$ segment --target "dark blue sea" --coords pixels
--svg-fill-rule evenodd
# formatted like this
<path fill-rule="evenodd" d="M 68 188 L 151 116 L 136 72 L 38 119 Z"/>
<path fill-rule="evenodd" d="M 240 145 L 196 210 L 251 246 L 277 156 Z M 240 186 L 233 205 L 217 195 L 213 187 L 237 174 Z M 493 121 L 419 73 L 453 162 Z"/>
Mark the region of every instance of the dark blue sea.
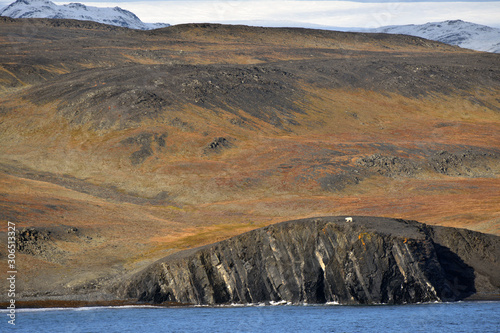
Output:
<path fill-rule="evenodd" d="M 5 310 L 1 310 L 2 320 L 2 332 L 31 332 L 35 333 L 48 332 L 103 332 L 107 333 L 118 332 L 291 332 L 441 332 L 500 332 L 500 302 L 462 302 L 460 303 L 442 303 L 390 306 L 386 305 L 368 306 L 351 306 L 329 305 L 322 306 L 302 305 L 203 307 L 162 308 L 158 307 L 96 307 L 61 309 L 19 309 L 16 313 L 15 328 L 8 324 L 9 319 Z"/>

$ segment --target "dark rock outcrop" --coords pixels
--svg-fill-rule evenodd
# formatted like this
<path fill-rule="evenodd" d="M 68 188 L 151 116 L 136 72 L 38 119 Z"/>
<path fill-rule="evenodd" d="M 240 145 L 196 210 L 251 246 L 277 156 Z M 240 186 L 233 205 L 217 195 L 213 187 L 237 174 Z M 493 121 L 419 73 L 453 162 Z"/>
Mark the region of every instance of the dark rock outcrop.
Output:
<path fill-rule="evenodd" d="M 366 304 L 385 303 L 394 304 L 437 301 L 457 301 L 477 293 L 500 292 L 499 237 L 460 229 L 428 226 L 414 221 L 369 217 L 354 217 L 352 222 L 348 222 L 342 217 L 326 217 L 285 222 L 249 232 L 215 244 L 174 254 L 153 264 L 118 287 L 117 292 L 122 297 L 134 298 L 144 302 L 159 303 L 170 302 L 192 304 L 217 304 L 270 302 L 315 303 L 336 302 L 344 304 Z"/>
<path fill-rule="evenodd" d="M 50 239 L 50 231 L 43 231 L 32 228 L 24 228 L 18 232 L 16 236 L 16 249 L 19 253 L 23 253 L 35 255 L 41 254 L 47 251 L 47 248 L 50 247 L 48 242 Z"/>
<path fill-rule="evenodd" d="M 121 141 L 121 144 L 126 145 L 135 145 L 141 148 L 130 155 L 130 160 L 133 165 L 138 165 L 144 162 L 148 157 L 153 155 L 154 151 L 152 147 L 152 142 L 156 143 L 158 149 L 164 148 L 166 144 L 166 139 L 168 136 L 166 132 L 161 134 L 157 133 L 142 133 L 132 137 L 126 139 Z"/>
<path fill-rule="evenodd" d="M 205 154 L 214 153 L 218 153 L 222 151 L 223 149 L 227 148 L 231 148 L 232 144 L 231 141 L 223 137 L 219 137 L 215 139 L 210 143 L 210 144 L 205 147 L 204 152 Z"/>
<path fill-rule="evenodd" d="M 486 176 L 494 176 L 496 172 L 493 167 L 500 161 L 500 151 L 493 149 L 484 149 L 468 147 L 468 149 L 459 151 L 449 152 L 444 150 L 431 152 L 430 155 L 420 151 L 421 159 L 414 159 L 395 156 L 385 156 L 380 154 L 376 154 L 362 158 L 357 161 L 357 165 L 364 168 L 369 171 L 374 171 L 382 175 L 391 177 L 398 176 L 404 176 L 413 177 L 422 172 L 435 172 L 451 176 L 475 177 Z"/>
<path fill-rule="evenodd" d="M 17 253 L 30 255 L 42 258 L 45 260 L 52 262 L 60 262 L 62 257 L 65 253 L 65 251 L 58 247 L 54 241 L 58 238 L 51 231 L 44 228 L 36 228 L 30 227 L 28 228 L 23 228 L 16 232 L 16 249 Z"/>

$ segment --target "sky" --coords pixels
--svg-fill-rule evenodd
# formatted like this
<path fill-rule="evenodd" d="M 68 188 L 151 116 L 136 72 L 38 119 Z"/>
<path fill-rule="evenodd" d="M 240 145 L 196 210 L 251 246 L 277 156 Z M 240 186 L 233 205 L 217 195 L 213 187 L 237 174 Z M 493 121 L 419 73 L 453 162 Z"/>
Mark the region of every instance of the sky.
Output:
<path fill-rule="evenodd" d="M 52 1 L 58 4 L 63 4 L 71 2 L 80 2 L 90 6 L 105 7 L 113 7 L 117 6 L 132 11 L 144 22 L 152 23 L 157 22 L 173 24 L 204 22 L 217 23 L 244 24 L 271 26 L 333 27 L 341 27 L 372 28 L 390 25 L 417 24 L 457 19 L 490 26 L 500 28 L 500 1 L 427 1 L 417 0 L 393 2 L 382 0 L 328 1 L 296 0 L 292 1 L 280 0 L 273 1 L 269 0 L 189 0 L 185 1 L 163 0 L 136 1 L 132 0 L 116 0 L 112 1 L 90 0 L 75 0 L 66 2 Z M 0 0 L 0 8 L 10 3 Z"/>

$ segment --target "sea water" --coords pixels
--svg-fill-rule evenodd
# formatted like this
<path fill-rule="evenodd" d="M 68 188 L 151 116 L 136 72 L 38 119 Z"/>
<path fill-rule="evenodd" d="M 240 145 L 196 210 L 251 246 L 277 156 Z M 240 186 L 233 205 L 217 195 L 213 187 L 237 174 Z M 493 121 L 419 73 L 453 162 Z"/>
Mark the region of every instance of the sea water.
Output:
<path fill-rule="evenodd" d="M 458 303 L 441 303 L 391 306 L 387 305 L 365 306 L 317 305 L 238 306 L 216 307 L 101 307 L 45 309 L 17 309 L 15 327 L 9 324 L 6 310 L 0 310 L 2 332 L 48 332 L 52 333 L 63 332 L 121 332 L 281 332 L 456 332 L 500 332 L 500 302 L 462 302 Z"/>

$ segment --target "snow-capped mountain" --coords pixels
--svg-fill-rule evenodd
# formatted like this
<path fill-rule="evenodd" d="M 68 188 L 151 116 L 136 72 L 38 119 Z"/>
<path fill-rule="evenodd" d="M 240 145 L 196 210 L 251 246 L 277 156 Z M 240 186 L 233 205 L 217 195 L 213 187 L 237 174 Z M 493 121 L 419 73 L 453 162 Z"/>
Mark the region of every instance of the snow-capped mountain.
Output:
<path fill-rule="evenodd" d="M 314 29 L 330 30 L 350 32 L 377 33 L 403 34 L 415 36 L 437 41 L 452 45 L 456 45 L 465 48 L 481 51 L 500 53 L 500 29 L 463 21 L 461 20 L 452 20 L 440 22 L 428 23 L 420 25 L 404 25 L 388 26 L 377 28 L 358 28 L 324 25 L 320 25 L 295 21 L 278 20 L 244 21 L 225 21 L 222 23 L 231 24 L 241 24 L 253 26 L 282 27 L 298 27 Z"/>
<path fill-rule="evenodd" d="M 369 32 L 378 32 L 396 34 L 405 34 L 442 42 L 447 44 L 456 45 L 465 48 L 481 51 L 500 53 L 500 29 L 490 27 L 460 20 L 448 20 L 450 21 L 428 23 L 421 25 L 411 25 L 389 26 L 373 29 Z"/>
<path fill-rule="evenodd" d="M 7 16 L 13 18 L 40 18 L 63 19 L 72 19 L 90 21 L 134 29 L 148 30 L 170 26 L 168 24 L 158 23 L 143 23 L 136 15 L 131 12 L 118 7 L 110 8 L 103 8 L 84 5 L 80 3 L 73 3 L 62 5 L 58 5 L 48 0 L 17 0 L 5 8 L 0 12 L 0 16 Z"/>

